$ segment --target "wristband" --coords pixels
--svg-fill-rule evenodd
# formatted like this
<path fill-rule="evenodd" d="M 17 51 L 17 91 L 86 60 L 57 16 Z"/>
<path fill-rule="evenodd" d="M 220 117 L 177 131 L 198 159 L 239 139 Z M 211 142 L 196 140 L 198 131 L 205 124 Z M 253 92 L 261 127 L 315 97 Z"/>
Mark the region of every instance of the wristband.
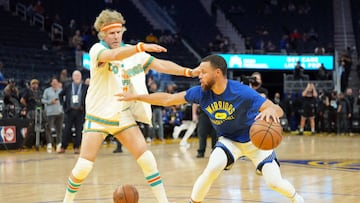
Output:
<path fill-rule="evenodd" d="M 144 52 L 145 51 L 144 47 L 144 43 L 142 42 L 140 42 L 136 44 L 136 52 Z"/>
<path fill-rule="evenodd" d="M 184 76 L 189 77 L 193 76 L 192 75 L 192 70 L 188 68 L 185 68 L 184 71 Z"/>

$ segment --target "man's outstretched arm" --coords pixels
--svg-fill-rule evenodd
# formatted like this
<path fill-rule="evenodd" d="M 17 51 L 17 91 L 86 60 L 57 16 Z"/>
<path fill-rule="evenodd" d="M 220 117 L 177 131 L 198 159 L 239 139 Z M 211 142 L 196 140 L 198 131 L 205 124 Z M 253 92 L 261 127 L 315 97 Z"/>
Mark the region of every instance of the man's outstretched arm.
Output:
<path fill-rule="evenodd" d="M 185 95 L 186 93 L 187 92 L 183 91 L 178 93 L 172 94 L 160 92 L 149 94 L 137 95 L 129 93 L 119 93 L 114 95 L 117 96 L 119 101 L 134 101 L 132 100 L 142 101 L 151 104 L 161 106 L 166 106 L 177 105 L 187 103 L 185 99 Z"/>

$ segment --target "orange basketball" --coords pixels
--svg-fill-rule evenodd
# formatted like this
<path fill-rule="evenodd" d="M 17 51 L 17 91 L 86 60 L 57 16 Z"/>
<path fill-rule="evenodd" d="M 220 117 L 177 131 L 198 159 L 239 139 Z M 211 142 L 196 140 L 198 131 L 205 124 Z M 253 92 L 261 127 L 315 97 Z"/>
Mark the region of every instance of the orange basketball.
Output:
<path fill-rule="evenodd" d="M 278 123 L 271 122 L 267 122 L 264 120 L 256 120 L 252 125 L 249 132 L 251 141 L 254 145 L 260 149 L 267 150 L 273 149 L 277 147 L 281 142 L 282 138 L 282 126 Z"/>
<path fill-rule="evenodd" d="M 113 194 L 113 199 L 114 203 L 138 203 L 139 199 L 139 195 L 137 190 L 134 185 L 126 184 L 124 185 L 122 185 L 116 188 Z"/>

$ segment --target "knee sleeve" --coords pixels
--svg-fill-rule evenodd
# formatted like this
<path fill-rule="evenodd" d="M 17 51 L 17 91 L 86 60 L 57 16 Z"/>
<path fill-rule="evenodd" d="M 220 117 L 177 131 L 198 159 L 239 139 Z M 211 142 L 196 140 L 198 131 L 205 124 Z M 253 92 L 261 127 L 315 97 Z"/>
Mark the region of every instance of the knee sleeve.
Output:
<path fill-rule="evenodd" d="M 226 167 L 228 163 L 228 157 L 225 151 L 221 148 L 218 147 L 214 149 L 209 158 L 208 164 L 206 168 L 205 169 L 204 173 L 208 173 L 212 175 L 210 176 L 215 176 L 215 177 L 221 173 L 225 168 L 226 171 Z"/>
<path fill-rule="evenodd" d="M 157 166 L 155 158 L 152 152 L 148 150 L 147 149 L 137 160 L 137 162 L 143 170 L 145 174 L 155 172 L 153 171 L 157 169 Z"/>
<path fill-rule="evenodd" d="M 94 162 L 81 158 L 80 157 L 75 165 L 75 166 L 72 171 L 72 175 L 76 178 L 80 180 L 82 180 L 87 177 L 87 176 L 91 171 L 93 167 Z"/>
<path fill-rule="evenodd" d="M 230 170 L 232 167 L 235 161 L 233 156 L 229 149 L 222 143 L 221 142 L 217 142 L 214 147 L 215 147 L 214 152 L 215 150 L 215 149 L 219 148 L 219 149 L 223 150 L 224 154 L 225 153 L 227 159 L 227 163 L 225 168 L 224 166 L 224 170 Z"/>

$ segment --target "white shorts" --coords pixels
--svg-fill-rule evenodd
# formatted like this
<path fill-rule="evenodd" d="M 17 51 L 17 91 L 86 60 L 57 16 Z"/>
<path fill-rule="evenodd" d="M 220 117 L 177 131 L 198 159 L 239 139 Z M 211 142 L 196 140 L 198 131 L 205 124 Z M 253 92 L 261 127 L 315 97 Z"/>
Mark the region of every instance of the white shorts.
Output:
<path fill-rule="evenodd" d="M 108 134 L 115 135 L 116 135 L 122 132 L 122 131 L 134 126 L 138 126 L 129 108 L 116 115 L 113 118 L 107 119 L 100 118 L 92 115 L 86 114 L 83 132 L 97 132 L 104 133 L 105 138 Z"/>
<path fill-rule="evenodd" d="M 241 143 L 233 141 L 224 137 L 219 137 L 218 144 L 217 142 L 216 147 L 220 147 L 224 150 L 228 157 L 228 164 L 226 168 L 224 169 L 228 170 L 232 168 L 233 163 L 241 157 L 245 156 L 251 160 L 255 167 L 257 167 L 258 173 L 260 173 L 262 168 L 263 164 L 276 160 L 276 156 L 274 150 L 263 150 L 259 149 L 255 146 L 250 141 L 246 143 Z"/>

